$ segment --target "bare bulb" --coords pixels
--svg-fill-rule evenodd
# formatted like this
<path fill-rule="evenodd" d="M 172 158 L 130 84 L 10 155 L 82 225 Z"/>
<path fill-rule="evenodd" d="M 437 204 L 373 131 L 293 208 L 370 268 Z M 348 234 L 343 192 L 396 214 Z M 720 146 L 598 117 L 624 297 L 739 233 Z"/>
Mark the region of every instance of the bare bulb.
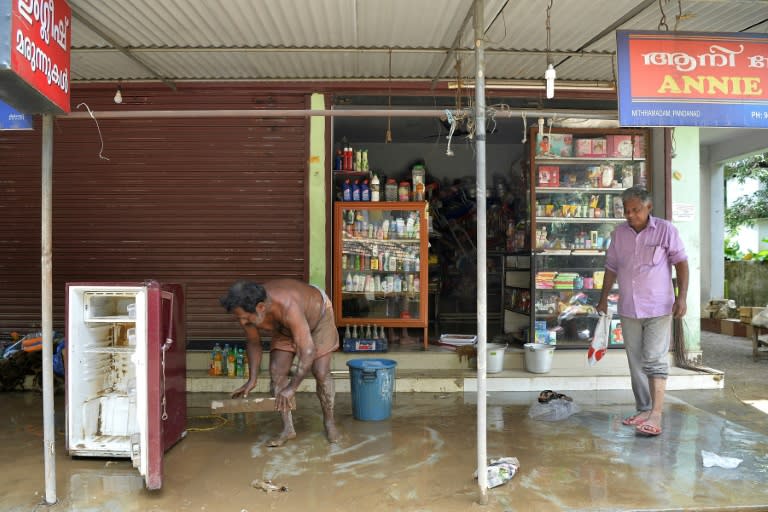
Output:
<path fill-rule="evenodd" d="M 119 104 L 121 104 L 123 100 L 121 90 L 122 89 L 118 86 L 117 90 L 114 97 L 114 103 Z"/>
<path fill-rule="evenodd" d="M 556 76 L 556 71 L 551 63 L 549 63 L 544 75 L 546 82 L 546 98 L 550 99 L 554 97 L 554 87 Z"/>

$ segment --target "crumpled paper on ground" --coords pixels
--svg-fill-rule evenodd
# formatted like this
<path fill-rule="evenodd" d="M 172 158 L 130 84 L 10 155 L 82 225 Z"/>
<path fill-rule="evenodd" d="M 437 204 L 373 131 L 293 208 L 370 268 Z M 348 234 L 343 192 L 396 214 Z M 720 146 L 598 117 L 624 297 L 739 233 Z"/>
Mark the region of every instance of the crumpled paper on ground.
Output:
<path fill-rule="evenodd" d="M 491 459 L 487 467 L 487 488 L 493 488 L 501 485 L 512 479 L 518 470 L 519 468 L 519 460 L 515 457 L 503 457 L 498 459 Z M 474 477 L 477 478 L 477 471 L 475 471 Z"/>
<path fill-rule="evenodd" d="M 742 461 L 742 459 L 730 457 L 724 457 L 709 451 L 701 450 L 703 465 L 706 468 L 716 466 L 727 469 L 735 469 Z"/>

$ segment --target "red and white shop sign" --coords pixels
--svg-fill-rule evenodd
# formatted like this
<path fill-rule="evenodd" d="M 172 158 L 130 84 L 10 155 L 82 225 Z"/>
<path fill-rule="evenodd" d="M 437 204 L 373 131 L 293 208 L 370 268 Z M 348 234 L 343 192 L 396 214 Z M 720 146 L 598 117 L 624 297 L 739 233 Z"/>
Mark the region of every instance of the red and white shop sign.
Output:
<path fill-rule="evenodd" d="M 10 70 L 63 112 L 70 112 L 70 53 L 71 31 L 71 10 L 65 0 L 11 0 L 10 47 Z M 16 94 L 24 93 L 17 89 Z"/>

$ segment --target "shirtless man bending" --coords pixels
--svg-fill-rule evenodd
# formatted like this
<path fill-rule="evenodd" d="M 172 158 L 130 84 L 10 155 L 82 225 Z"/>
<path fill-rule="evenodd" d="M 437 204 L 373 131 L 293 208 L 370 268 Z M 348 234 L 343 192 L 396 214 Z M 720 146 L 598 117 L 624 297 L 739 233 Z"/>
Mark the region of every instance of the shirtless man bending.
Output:
<path fill-rule="evenodd" d="M 316 379 L 316 392 L 322 408 L 326 435 L 330 443 L 336 443 L 339 436 L 333 416 L 335 392 L 330 370 L 332 354 L 339 346 L 338 330 L 335 324 L 331 301 L 321 289 L 293 279 L 279 279 L 260 284 L 247 281 L 238 281 L 230 287 L 228 294 L 220 299 L 220 303 L 228 312 L 232 313 L 245 331 L 247 340 L 247 352 L 250 374 L 246 383 L 232 393 L 232 397 L 245 397 L 255 387 L 262 357 L 261 333 L 271 334 L 269 371 L 271 376 L 270 391 L 275 398 L 276 408 L 282 415 L 284 427 L 280 435 L 269 442 L 269 446 L 281 446 L 288 440 L 296 437 L 292 419 L 291 408 L 298 387 L 310 370 Z M 297 369 L 291 378 L 289 374 L 293 360 L 298 353 Z"/>

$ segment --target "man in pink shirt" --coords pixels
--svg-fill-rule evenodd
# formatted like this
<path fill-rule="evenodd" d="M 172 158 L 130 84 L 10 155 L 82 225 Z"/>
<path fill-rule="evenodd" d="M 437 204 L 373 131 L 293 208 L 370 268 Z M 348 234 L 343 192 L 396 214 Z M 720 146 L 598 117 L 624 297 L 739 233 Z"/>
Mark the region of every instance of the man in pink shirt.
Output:
<path fill-rule="evenodd" d="M 619 296 L 618 313 L 621 318 L 624 343 L 628 360 L 637 413 L 623 420 L 624 425 L 634 426 L 638 434 L 652 436 L 661 434 L 662 411 L 668 373 L 668 353 L 670 344 L 672 319 L 685 316 L 689 273 L 686 253 L 677 230 L 670 222 L 650 216 L 652 203 L 649 193 L 643 187 L 635 186 L 624 191 L 622 195 L 626 223 L 620 225 L 614 230 L 605 263 L 605 274 L 601 298 L 596 310 L 603 313 L 607 312 L 607 298 L 615 282 L 619 283 Z M 671 266 L 675 267 L 677 282 L 677 297 L 672 282 Z"/>

